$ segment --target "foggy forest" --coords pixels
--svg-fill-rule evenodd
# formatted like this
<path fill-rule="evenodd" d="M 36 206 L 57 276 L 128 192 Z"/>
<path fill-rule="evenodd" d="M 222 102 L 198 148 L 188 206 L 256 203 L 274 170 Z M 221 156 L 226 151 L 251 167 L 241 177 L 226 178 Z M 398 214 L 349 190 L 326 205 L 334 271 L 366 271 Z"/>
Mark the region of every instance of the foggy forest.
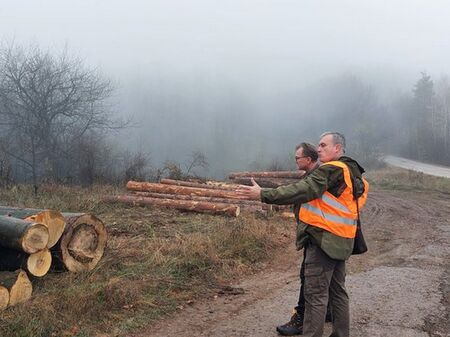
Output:
<path fill-rule="evenodd" d="M 269 11 L 269 1 L 258 9 L 259 17 L 252 13 L 250 3 L 244 4 L 241 13 L 229 4 L 216 11 L 198 0 L 192 9 L 183 4 L 193 17 L 202 15 L 210 19 L 198 23 L 182 18 L 174 31 L 166 31 L 162 24 L 169 9 L 156 1 L 148 19 L 141 13 L 135 21 L 138 33 L 159 31 L 161 35 L 148 35 L 145 40 L 130 41 L 135 58 L 120 64 L 100 60 L 123 56 L 127 38 L 122 32 L 115 36 L 112 27 L 107 40 L 105 28 L 95 42 L 85 34 L 72 40 L 61 31 L 60 35 L 44 34 L 24 37 L 20 29 L 2 32 L 0 50 L 0 180 L 1 184 L 58 182 L 72 184 L 91 185 L 97 183 L 121 184 L 129 179 L 155 181 L 163 177 L 204 176 L 222 179 L 232 170 L 271 170 L 296 169 L 293 157 L 296 144 L 305 141 L 315 143 L 324 131 L 340 131 L 347 137 L 348 152 L 369 169 L 379 166 L 383 155 L 391 154 L 426 162 L 450 165 L 450 81 L 445 66 L 417 54 L 401 55 L 419 60 L 413 67 L 410 60 L 398 58 L 390 64 L 380 58 L 380 64 L 360 55 L 341 63 L 340 46 L 345 49 L 346 26 L 329 50 L 336 50 L 336 62 L 321 62 L 324 48 L 298 48 L 303 44 L 308 47 L 325 37 L 314 30 L 315 23 L 306 23 L 288 14 L 295 6 L 291 1 Z M 385 39 L 386 45 L 412 50 L 400 40 L 386 42 L 391 32 L 382 30 L 376 21 L 368 21 L 366 39 Z M 112 11 L 124 9 L 114 1 L 105 20 L 115 22 L 120 16 Z M 42 14 L 48 26 L 60 14 L 55 4 L 55 13 Z M 93 27 L 94 17 L 91 12 L 83 12 L 85 25 Z M 269 14 L 280 20 L 287 14 L 285 25 L 275 21 L 263 22 Z M 311 4 L 304 8 L 298 7 L 300 17 L 315 9 Z M 90 9 L 101 10 L 87 5 L 87 8 L 72 8 L 74 15 Z M 346 22 L 342 7 L 335 15 L 342 22 Z M 412 20 L 404 26 L 403 36 L 416 23 Z M 300 35 L 301 25 L 311 29 L 308 35 Z M 221 30 L 234 22 L 229 36 Z M 354 4 L 348 8 L 361 15 L 360 8 Z M 394 7 L 392 13 L 402 13 L 402 7 Z M 291 31 L 299 40 L 288 41 Z M 124 26 L 132 27 L 125 14 Z M 78 48 L 85 37 L 87 47 Z M 247 14 L 253 21 L 243 23 Z M 360 23 L 366 19 L 350 17 Z M 331 10 L 322 19 L 330 19 Z M 291 48 L 297 52 L 282 54 Z M 385 53 L 396 53 L 387 47 Z"/>

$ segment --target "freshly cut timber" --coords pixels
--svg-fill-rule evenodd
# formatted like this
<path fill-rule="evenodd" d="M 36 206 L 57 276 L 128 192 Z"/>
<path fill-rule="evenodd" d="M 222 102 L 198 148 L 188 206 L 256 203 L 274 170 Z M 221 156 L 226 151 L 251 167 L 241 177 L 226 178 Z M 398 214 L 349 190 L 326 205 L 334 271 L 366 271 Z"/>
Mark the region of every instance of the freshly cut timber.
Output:
<path fill-rule="evenodd" d="M 22 270 L 17 270 L 13 272 L 0 272 L 0 285 L 6 288 L 9 292 L 9 306 L 13 306 L 19 303 L 23 303 L 31 298 L 32 290 L 32 285 L 28 277 L 26 272 Z"/>
<path fill-rule="evenodd" d="M 281 212 L 280 215 L 282 218 L 289 219 L 295 219 L 295 216 L 293 212 L 289 212 L 285 211 L 283 212 Z"/>
<path fill-rule="evenodd" d="M 242 172 L 233 172 L 229 174 L 229 179 L 233 179 L 242 177 L 265 178 L 280 178 L 297 179 L 302 177 L 305 173 L 305 171 L 300 170 L 298 171 L 280 171 L 258 172 L 248 172 L 250 171 Z"/>
<path fill-rule="evenodd" d="M 63 213 L 67 222 L 65 231 L 56 245 L 51 250 L 53 258 L 53 265 L 57 270 L 65 269 L 73 272 L 88 271 L 93 269 L 99 262 L 103 255 L 107 240 L 107 232 L 104 223 L 94 215 L 82 213 Z"/>
<path fill-rule="evenodd" d="M 259 186 L 266 188 L 275 188 L 286 185 L 296 183 L 300 180 L 299 179 L 277 178 L 254 178 L 254 179 Z M 233 179 L 233 182 L 237 184 L 248 185 L 252 186 L 251 177 L 239 177 Z"/>
<path fill-rule="evenodd" d="M 27 220 L 44 224 L 48 228 L 49 238 L 47 246 L 49 248 L 53 247 L 59 239 L 64 231 L 65 226 L 66 222 L 64 218 L 60 212 L 54 210 L 44 209 L 46 210 L 39 209 L 6 207 L 0 206 L 0 215 L 9 216 L 16 218 Z"/>
<path fill-rule="evenodd" d="M 199 179 L 195 179 L 189 178 L 191 179 L 187 179 L 187 181 L 199 183 L 204 184 L 208 185 L 206 186 L 219 187 L 220 189 L 231 190 L 236 190 L 237 187 L 238 189 L 238 185 L 232 183 L 221 181 L 215 180 Z"/>
<path fill-rule="evenodd" d="M 18 250 L 28 253 L 34 253 L 47 247 L 49 238 L 49 235 L 47 227 L 41 223 L 28 221 L 6 216 L 0 216 L 0 244 L 1 246 Z"/>
<path fill-rule="evenodd" d="M 0 286 L 0 311 L 5 309 L 8 305 L 9 301 L 9 292 L 7 288 L 1 285 Z"/>
<path fill-rule="evenodd" d="M 108 201 L 113 201 L 136 205 L 154 205 L 184 210 L 204 213 L 221 214 L 237 217 L 240 213 L 240 207 L 236 205 L 231 204 L 207 202 L 203 201 L 183 200 L 164 199 L 127 195 L 119 196 L 108 197 L 103 200 Z"/>
<path fill-rule="evenodd" d="M 194 195 L 208 197 L 215 197 L 233 199 L 244 199 L 235 192 L 236 191 L 231 191 L 212 189 L 199 188 L 180 186 L 169 185 L 153 183 L 129 181 L 127 184 L 127 189 L 135 191 L 148 192 L 152 192 L 169 194 L 190 195 Z"/>
<path fill-rule="evenodd" d="M 271 205 L 265 204 L 258 201 L 248 200 L 243 200 L 220 198 L 206 197 L 191 195 L 164 194 L 152 192 L 135 192 L 134 194 L 138 196 L 165 199 L 184 200 L 203 201 L 217 203 L 222 203 L 238 205 L 241 209 L 254 210 L 260 210 L 262 209 L 266 210 L 271 208 Z"/>
<path fill-rule="evenodd" d="M 172 185 L 190 187 L 191 187 L 220 190 L 225 190 L 229 191 L 232 190 L 234 191 L 238 186 L 232 186 L 223 184 L 221 185 L 219 184 L 203 183 L 188 181 L 179 180 L 167 179 L 161 179 L 160 184 Z"/>
<path fill-rule="evenodd" d="M 29 254 L 11 249 L 7 248 L 0 248 L 0 254 L 1 258 L 0 263 L 0 271 L 14 271 L 18 269 L 24 269 L 30 274 L 34 276 L 40 277 L 45 275 L 49 271 L 51 264 L 51 260 L 52 260 L 50 252 L 48 248 L 45 248 L 42 250 L 32 254 Z"/>

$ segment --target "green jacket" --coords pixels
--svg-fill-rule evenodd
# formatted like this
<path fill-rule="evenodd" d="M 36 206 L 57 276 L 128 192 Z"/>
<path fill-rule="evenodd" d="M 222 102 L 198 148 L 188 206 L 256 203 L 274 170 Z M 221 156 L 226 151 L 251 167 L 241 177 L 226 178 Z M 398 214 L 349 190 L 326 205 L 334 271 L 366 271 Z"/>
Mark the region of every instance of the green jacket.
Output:
<path fill-rule="evenodd" d="M 301 203 L 305 203 L 320 197 L 326 190 L 338 198 L 346 187 L 342 169 L 332 165 L 325 165 L 319 167 L 310 173 L 303 179 L 296 183 L 279 187 L 275 189 L 262 189 L 261 194 L 261 200 L 266 203 L 283 205 L 288 204 L 294 204 L 295 215 L 297 220 L 297 235 L 296 244 L 298 250 L 302 249 L 308 241 L 311 241 L 320 247 L 329 257 L 339 260 L 345 260 L 349 258 L 353 249 L 354 239 L 344 238 L 340 237 L 320 228 L 312 226 L 302 222 L 298 218 L 298 212 Z M 345 163 L 349 167 L 354 187 L 354 191 L 357 197 L 363 194 L 364 190 L 364 185 L 362 181 L 362 174 L 364 170 L 356 161 L 343 155 L 339 160 Z"/>

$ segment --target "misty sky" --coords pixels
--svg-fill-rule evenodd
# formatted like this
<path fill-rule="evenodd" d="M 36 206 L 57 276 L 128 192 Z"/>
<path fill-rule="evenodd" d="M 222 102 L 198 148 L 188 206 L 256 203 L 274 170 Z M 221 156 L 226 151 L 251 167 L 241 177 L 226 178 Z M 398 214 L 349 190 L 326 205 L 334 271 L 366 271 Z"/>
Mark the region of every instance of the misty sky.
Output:
<path fill-rule="evenodd" d="M 450 2 L 445 0 L 337 1 L 234 0 L 220 1 L 195 0 L 99 1 L 30 0 L 2 1 L 0 3 L 0 36 L 4 41 L 13 39 L 21 43 L 32 41 L 59 49 L 67 43 L 71 51 L 76 51 L 90 63 L 109 71 L 114 68 L 119 73 L 153 68 L 190 72 L 200 70 L 217 73 L 230 72 L 231 76 L 263 69 L 280 76 L 286 75 L 291 67 L 309 68 L 382 67 L 405 67 L 432 72 L 450 72 L 450 37 Z"/>
<path fill-rule="evenodd" d="M 118 109 L 137 118 L 144 128 L 132 135 L 136 144 L 159 144 L 150 149 L 153 157 L 163 160 L 166 153 L 181 153 L 202 145 L 201 129 L 187 142 L 190 133 L 174 132 L 180 136 L 174 139 L 164 136 L 155 121 L 165 118 L 168 125 L 173 122 L 187 123 L 179 118 L 169 122 L 163 115 L 182 109 L 188 104 L 190 111 L 200 111 L 202 122 L 206 121 L 224 97 L 234 97 L 229 109 L 236 109 L 241 102 L 241 110 L 262 110 L 261 118 L 270 119 L 277 114 L 277 108 L 285 110 L 291 108 L 278 106 L 284 95 L 293 96 L 298 88 L 306 88 L 323 78 L 351 71 L 378 81 L 380 88 L 400 88 L 409 91 L 421 72 L 426 71 L 435 77 L 450 73 L 450 0 L 393 0 L 387 1 L 325 0 L 239 0 L 209 1 L 205 0 L 89 1 L 72 0 L 12 1 L 0 0 L 0 40 L 25 45 L 33 43 L 60 52 L 67 44 L 69 52 L 83 58 L 87 65 L 97 67 L 118 85 Z M 175 92 L 180 103 L 177 107 L 170 104 L 174 94 L 169 89 Z M 260 145 L 261 141 L 248 137 L 250 142 Z M 250 160 L 244 154 L 239 157 L 244 162 Z M 190 128 L 195 131 L 195 122 Z M 235 117 L 242 117 L 240 111 Z"/>

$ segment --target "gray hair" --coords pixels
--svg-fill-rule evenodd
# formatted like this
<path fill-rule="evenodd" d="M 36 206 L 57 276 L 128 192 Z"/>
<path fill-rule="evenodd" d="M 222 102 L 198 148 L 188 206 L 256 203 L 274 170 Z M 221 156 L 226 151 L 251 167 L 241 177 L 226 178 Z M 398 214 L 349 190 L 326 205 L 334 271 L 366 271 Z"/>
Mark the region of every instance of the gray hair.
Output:
<path fill-rule="evenodd" d="M 345 136 L 342 134 L 338 132 L 325 132 L 319 137 L 322 138 L 328 135 L 332 135 L 333 143 L 334 145 L 339 144 L 341 144 L 343 152 L 345 152 L 346 144 Z"/>

